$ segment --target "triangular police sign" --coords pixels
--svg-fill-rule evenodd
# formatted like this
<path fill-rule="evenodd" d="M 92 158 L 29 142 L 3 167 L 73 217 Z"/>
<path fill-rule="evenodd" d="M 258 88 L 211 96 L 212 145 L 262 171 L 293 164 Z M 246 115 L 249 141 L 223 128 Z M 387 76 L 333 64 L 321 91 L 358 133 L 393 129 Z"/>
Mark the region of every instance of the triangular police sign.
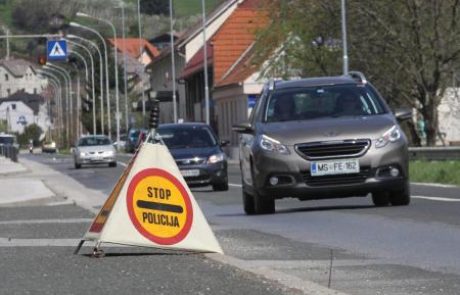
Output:
<path fill-rule="evenodd" d="M 97 254 L 99 245 L 103 242 L 135 246 L 194 251 L 223 253 L 221 248 L 199 206 L 188 187 L 167 147 L 161 144 L 146 143 L 142 144 L 115 186 L 111 194 L 92 223 L 76 251 L 80 248 L 83 242 L 87 240 L 96 241 L 95 255 Z"/>
<path fill-rule="evenodd" d="M 67 44 L 66 40 L 48 40 L 47 43 L 47 59 L 50 60 L 65 60 L 67 57 Z"/>

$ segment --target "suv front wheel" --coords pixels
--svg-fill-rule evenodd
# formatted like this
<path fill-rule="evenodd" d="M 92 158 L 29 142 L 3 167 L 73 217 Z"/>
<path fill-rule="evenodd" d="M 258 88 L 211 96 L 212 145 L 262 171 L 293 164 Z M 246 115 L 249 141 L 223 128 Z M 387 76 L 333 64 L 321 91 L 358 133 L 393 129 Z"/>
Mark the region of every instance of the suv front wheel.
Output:
<path fill-rule="evenodd" d="M 264 197 L 259 194 L 255 192 L 253 197 L 254 199 L 254 203 L 255 213 L 258 214 L 271 214 L 275 213 L 275 200 L 271 197 Z"/>

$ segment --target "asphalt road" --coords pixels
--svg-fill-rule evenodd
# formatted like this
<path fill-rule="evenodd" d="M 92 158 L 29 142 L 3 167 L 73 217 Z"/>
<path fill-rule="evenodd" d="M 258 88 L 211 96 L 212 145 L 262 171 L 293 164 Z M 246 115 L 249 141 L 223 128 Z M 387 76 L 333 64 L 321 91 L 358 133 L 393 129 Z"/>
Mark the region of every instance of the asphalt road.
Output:
<path fill-rule="evenodd" d="M 153 252 L 143 249 L 109 248 L 107 252 L 117 253 L 91 267 L 94 261 L 68 255 L 63 248 L 56 251 L 48 249 L 37 251 L 33 248 L 17 249 L 2 248 L 2 265 L 11 266 L 4 285 L 14 288 L 15 280 L 21 279 L 33 285 L 34 280 L 50 281 L 40 270 L 39 264 L 46 264 L 47 258 L 54 258 L 52 268 L 62 273 L 71 268 L 78 279 L 74 281 L 62 275 L 54 278 L 63 280 L 63 287 L 78 288 L 83 283 L 95 290 L 100 286 L 107 286 L 114 293 L 126 291 L 125 284 L 132 285 L 134 291 L 144 293 L 148 290 L 167 293 L 177 287 L 178 293 L 211 294 L 284 294 L 296 291 L 295 287 L 309 281 L 350 294 L 460 294 L 460 188 L 423 185 L 412 185 L 412 202 L 410 206 L 379 208 L 373 207 L 370 198 L 354 198 L 301 202 L 293 199 L 277 200 L 277 213 L 273 215 L 247 216 L 242 211 L 240 176 L 236 165 L 230 165 L 230 190 L 226 192 L 213 192 L 207 187 L 192 190 L 214 231 L 228 258 L 225 265 L 203 256 Z M 50 155 L 24 155 L 29 159 L 42 163 L 70 176 L 87 187 L 108 195 L 131 155 L 120 156 L 118 168 L 88 167 L 75 171 L 70 157 Z M 82 210 L 77 213 L 63 214 L 67 218 L 80 218 L 78 222 L 52 225 L 46 224 L 23 227 L 18 224 L 0 225 L 0 236 L 4 237 L 9 233 L 37 238 L 46 235 L 60 238 L 77 239 L 86 231 L 91 215 L 75 206 L 64 206 L 62 210 Z M 18 214 L 26 216 L 41 214 L 41 209 L 18 209 Z M 270 278 L 277 277 L 282 284 L 260 278 L 241 269 L 263 274 Z M 190 282 L 189 293 L 181 283 Z M 27 265 L 36 264 L 37 272 Z M 3 221 L 6 210 L 0 209 Z M 152 278 L 156 284 L 147 284 Z M 139 254 L 126 254 L 138 250 Z M 228 263 L 239 267 L 233 269 Z M 42 214 L 51 214 L 47 209 Z"/>

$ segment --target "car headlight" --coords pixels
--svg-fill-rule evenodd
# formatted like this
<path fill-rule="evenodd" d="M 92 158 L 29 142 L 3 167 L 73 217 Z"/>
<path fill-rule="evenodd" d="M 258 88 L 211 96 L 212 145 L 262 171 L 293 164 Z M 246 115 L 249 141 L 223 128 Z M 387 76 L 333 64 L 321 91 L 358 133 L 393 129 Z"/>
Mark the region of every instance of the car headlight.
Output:
<path fill-rule="evenodd" d="M 212 164 L 224 161 L 225 159 L 225 154 L 223 153 L 218 153 L 220 154 L 215 154 L 210 156 L 208 159 L 208 163 Z"/>
<path fill-rule="evenodd" d="M 79 152 L 79 154 L 82 158 L 83 157 L 86 155 L 84 152 Z"/>
<path fill-rule="evenodd" d="M 104 153 L 108 156 L 113 156 L 114 155 L 114 151 L 112 150 L 108 151 L 107 151 Z"/>
<path fill-rule="evenodd" d="M 282 154 L 288 154 L 290 153 L 287 147 L 279 142 L 279 141 L 264 135 L 261 136 L 259 144 L 262 149 L 266 151 L 275 152 Z"/>
<path fill-rule="evenodd" d="M 384 132 L 382 136 L 376 140 L 375 145 L 376 148 L 380 148 L 384 147 L 389 143 L 398 141 L 401 137 L 401 131 L 397 125 L 394 125 L 389 129 L 385 132 Z"/>

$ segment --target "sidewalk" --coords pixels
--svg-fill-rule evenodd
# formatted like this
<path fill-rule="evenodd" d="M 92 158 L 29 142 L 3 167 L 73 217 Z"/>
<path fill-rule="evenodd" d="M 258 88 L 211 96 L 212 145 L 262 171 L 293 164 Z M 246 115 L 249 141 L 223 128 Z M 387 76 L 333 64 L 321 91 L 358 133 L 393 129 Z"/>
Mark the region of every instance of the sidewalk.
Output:
<path fill-rule="evenodd" d="M 13 205 L 21 202 L 51 198 L 56 195 L 39 179 L 34 179 L 30 177 L 30 171 L 22 164 L 13 162 L 9 159 L 0 156 L 0 205 Z"/>

